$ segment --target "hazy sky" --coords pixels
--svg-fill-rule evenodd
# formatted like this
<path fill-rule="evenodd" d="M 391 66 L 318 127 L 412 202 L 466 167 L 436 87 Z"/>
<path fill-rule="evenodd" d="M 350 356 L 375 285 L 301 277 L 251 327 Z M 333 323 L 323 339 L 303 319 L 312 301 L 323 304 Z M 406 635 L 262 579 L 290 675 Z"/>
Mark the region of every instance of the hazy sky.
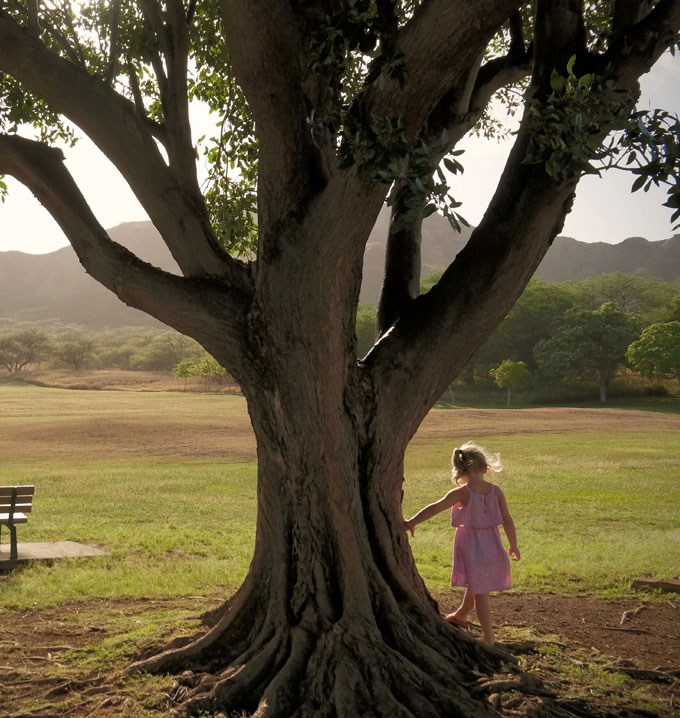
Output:
<path fill-rule="evenodd" d="M 632 176 L 623 172 L 609 172 L 603 178 L 586 177 L 581 180 L 572 212 L 567 218 L 562 234 L 587 242 L 601 241 L 615 243 L 631 236 L 643 236 L 651 240 L 665 239 L 673 234 L 670 220 L 671 210 L 661 206 L 665 198 L 665 190 L 631 193 Z M 111 164 L 89 141 L 84 139 L 75 148 L 66 150 L 67 164 L 101 224 L 107 228 L 129 221 L 147 220 L 146 216 L 133 194 Z M 0 251 L 15 250 L 32 253 L 50 252 L 69 244 L 59 227 L 29 191 L 11 178 L 7 178 L 11 196 L 0 207 Z M 459 158 L 465 168 L 465 173 L 452 184 L 452 194 L 463 204 L 459 211 L 472 224 L 479 223 L 502 169 L 511 143 L 469 138 L 462 146 L 467 151 Z M 680 58 L 666 54 L 650 74 L 643 78 L 643 94 L 640 109 L 661 107 L 680 114 Z M 211 122 L 201 109 L 194 110 L 194 126 L 197 136 L 211 131 Z"/>

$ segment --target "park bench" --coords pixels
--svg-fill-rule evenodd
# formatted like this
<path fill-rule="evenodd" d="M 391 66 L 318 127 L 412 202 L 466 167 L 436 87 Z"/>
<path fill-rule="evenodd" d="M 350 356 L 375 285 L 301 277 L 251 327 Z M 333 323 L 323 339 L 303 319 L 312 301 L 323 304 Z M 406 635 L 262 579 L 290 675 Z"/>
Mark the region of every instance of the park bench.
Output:
<path fill-rule="evenodd" d="M 16 524 L 22 523 L 26 523 L 28 520 L 27 514 L 31 512 L 33 498 L 35 487 L 31 485 L 29 486 L 0 486 L 0 532 L 3 525 L 8 526 L 10 533 L 10 561 L 17 561 L 17 551 Z"/>

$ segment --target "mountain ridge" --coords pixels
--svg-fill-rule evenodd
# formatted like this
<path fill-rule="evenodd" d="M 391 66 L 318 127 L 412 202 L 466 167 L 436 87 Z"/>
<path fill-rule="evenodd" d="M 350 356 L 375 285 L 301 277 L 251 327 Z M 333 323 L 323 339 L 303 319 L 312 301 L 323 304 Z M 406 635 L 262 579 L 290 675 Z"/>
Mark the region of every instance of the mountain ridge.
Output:
<path fill-rule="evenodd" d="M 56 320 L 66 324 L 77 324 L 96 329 L 129 325 L 159 324 L 156 320 L 137 310 L 126 306 L 111 293 L 86 274 L 71 247 L 65 247 L 47 254 L 33 255 L 14 250 L 0 253 L 0 319 L 39 321 Z M 628 274 L 671 281 L 680 277 L 680 234 L 664 240 L 651 241 L 641 237 L 630 237 L 617 244 L 600 242 L 588 243 L 568 237 L 557 237 L 535 275 L 550 281 L 564 281 L 617 271 Z M 423 221 L 422 277 L 444 269 L 466 243 L 472 230 L 464 227 L 461 234 L 454 233 L 445 218 L 435 214 Z M 146 262 L 173 273 L 179 273 L 178 267 L 158 233 L 150 222 L 128 222 L 108 230 L 112 239 L 125 246 Z M 389 224 L 389 210 L 382 209 L 366 247 L 360 303 L 376 303 L 382 282 L 386 234 Z"/>

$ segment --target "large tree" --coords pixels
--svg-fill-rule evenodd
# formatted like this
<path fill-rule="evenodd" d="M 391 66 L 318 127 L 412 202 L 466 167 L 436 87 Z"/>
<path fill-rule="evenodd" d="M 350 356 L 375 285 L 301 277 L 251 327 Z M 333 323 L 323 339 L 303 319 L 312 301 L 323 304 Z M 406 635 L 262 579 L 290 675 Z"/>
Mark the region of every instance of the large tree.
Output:
<path fill-rule="evenodd" d="M 187 710 L 253 710 L 257 716 L 425 716 L 493 714 L 495 709 L 470 689 L 480 671 L 493 670 L 494 655 L 443 621 L 416 570 L 403 527 L 401 504 L 405 447 L 431 406 L 516 300 L 562 226 L 580 177 L 599 156 L 610 130 L 623 128 L 635 109 L 639 79 L 678 37 L 680 1 L 426 0 L 114 0 L 71 7 L 69 0 L 5 0 L 0 4 L 1 170 L 26 184 L 61 225 L 86 270 L 126 302 L 196 340 L 238 380 L 246 397 L 258 447 L 258 509 L 255 552 L 247 579 L 204 636 L 139 663 L 141 669 L 207 671 L 184 695 Z M 474 127 L 486 128 L 484 111 L 497 90 L 512 104 L 522 81 L 528 86 L 521 125 L 495 195 L 467 244 L 429 293 L 418 297 L 420 219 L 438 208 L 459 221 L 439 165 L 459 173 L 455 144 Z M 180 277 L 153 268 L 110 239 L 95 217 L 52 142 L 71 136 L 63 118 L 90 137 L 125 177 L 182 269 Z M 375 346 L 357 362 L 355 328 L 364 246 L 387 195 L 393 209 Z M 646 181 L 672 178 L 668 117 L 656 114 L 651 125 L 640 115 L 606 154 L 610 164 L 637 146 L 631 167 Z M 205 147 L 211 170 L 208 186 L 199 186 L 189 120 L 189 97 L 201 98 L 225 119 L 215 143 Z M 650 166 L 641 148 L 656 138 L 661 160 Z M 24 122 L 38 128 L 32 139 L 16 134 Z"/>

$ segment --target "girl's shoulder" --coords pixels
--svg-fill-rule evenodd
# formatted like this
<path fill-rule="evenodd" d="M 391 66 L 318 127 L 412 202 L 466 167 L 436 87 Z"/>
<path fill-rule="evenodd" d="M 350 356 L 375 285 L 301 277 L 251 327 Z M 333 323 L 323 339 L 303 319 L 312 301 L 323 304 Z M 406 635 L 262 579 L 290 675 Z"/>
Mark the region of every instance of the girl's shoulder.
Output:
<path fill-rule="evenodd" d="M 451 505 L 456 505 L 454 504 L 460 503 L 463 505 L 467 504 L 469 497 L 469 490 L 467 485 L 463 484 L 449 491 L 447 495 L 451 501 Z"/>

